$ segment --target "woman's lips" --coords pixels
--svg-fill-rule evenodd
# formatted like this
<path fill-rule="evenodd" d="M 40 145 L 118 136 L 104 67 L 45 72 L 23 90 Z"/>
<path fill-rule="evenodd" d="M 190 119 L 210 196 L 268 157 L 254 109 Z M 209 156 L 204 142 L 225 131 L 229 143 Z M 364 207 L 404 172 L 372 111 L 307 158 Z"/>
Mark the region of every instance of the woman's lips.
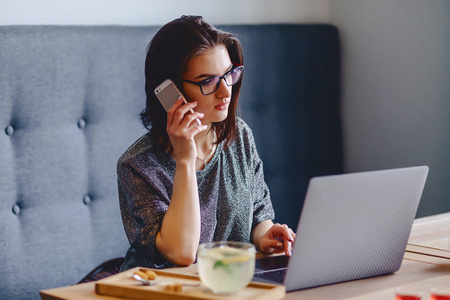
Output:
<path fill-rule="evenodd" d="M 229 103 L 227 102 L 228 103 L 223 103 L 215 106 L 216 109 L 221 110 L 227 110 L 228 108 Z"/>

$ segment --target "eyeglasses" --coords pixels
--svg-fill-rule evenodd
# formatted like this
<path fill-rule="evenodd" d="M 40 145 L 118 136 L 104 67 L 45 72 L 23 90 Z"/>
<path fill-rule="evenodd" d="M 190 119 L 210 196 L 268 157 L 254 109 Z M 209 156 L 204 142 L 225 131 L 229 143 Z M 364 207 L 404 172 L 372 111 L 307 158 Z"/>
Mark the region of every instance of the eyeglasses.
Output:
<path fill-rule="evenodd" d="M 232 86 L 239 82 L 243 74 L 244 66 L 239 66 L 234 68 L 233 68 L 227 72 L 222 76 L 216 76 L 208 78 L 198 82 L 182 79 L 182 81 L 197 85 L 199 86 L 203 95 L 208 95 L 213 93 L 217 91 L 221 83 L 222 79 L 224 79 L 227 86 Z"/>

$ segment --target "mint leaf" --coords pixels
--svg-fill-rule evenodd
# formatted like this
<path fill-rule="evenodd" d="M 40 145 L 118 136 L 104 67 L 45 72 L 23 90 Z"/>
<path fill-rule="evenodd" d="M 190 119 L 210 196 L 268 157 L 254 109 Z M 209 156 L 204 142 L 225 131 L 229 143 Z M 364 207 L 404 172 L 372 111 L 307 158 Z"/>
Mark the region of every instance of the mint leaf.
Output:
<path fill-rule="evenodd" d="M 226 266 L 222 261 L 218 260 L 219 261 L 216 261 L 213 267 L 213 269 L 216 269 L 218 267 L 226 267 Z"/>
<path fill-rule="evenodd" d="M 213 267 L 213 269 L 215 269 L 219 267 L 223 268 L 224 271 L 230 274 L 232 273 L 232 269 L 231 271 L 229 264 L 226 264 L 219 260 L 220 261 L 216 261 Z"/>

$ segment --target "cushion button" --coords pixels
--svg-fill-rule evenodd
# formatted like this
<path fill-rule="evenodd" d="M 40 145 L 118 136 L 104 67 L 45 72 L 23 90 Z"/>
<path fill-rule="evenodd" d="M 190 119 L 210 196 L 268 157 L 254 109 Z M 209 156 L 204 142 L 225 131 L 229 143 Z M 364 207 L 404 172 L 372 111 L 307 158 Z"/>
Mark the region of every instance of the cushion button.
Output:
<path fill-rule="evenodd" d="M 86 121 L 84 119 L 80 119 L 78 122 L 78 127 L 81 129 L 85 128 L 86 124 Z"/>
<path fill-rule="evenodd" d="M 21 210 L 19 206 L 20 205 L 15 204 L 17 205 L 15 205 L 12 207 L 12 211 L 15 215 L 19 215 Z"/>
<path fill-rule="evenodd" d="M 14 132 L 14 128 L 10 125 L 5 128 L 5 133 L 9 136 L 11 136 Z"/>
<path fill-rule="evenodd" d="M 85 197 L 84 195 L 83 202 L 86 206 L 87 205 L 91 202 L 91 199 L 89 195 L 86 195 Z"/>

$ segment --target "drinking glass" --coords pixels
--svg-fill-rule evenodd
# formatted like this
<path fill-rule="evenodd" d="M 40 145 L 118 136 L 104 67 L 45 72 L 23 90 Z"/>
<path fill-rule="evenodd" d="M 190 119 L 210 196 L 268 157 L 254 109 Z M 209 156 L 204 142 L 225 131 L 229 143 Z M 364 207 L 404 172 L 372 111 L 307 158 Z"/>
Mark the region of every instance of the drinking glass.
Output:
<path fill-rule="evenodd" d="M 430 296 L 430 300 L 450 300 L 450 288 L 432 288 L 431 291 Z"/>
<path fill-rule="evenodd" d="M 214 293 L 221 294 L 232 294 L 247 286 L 253 277 L 255 266 L 255 247 L 251 244 L 239 242 L 213 242 L 209 243 L 201 244 L 198 249 L 197 259 L 199 275 L 202 283 Z"/>
<path fill-rule="evenodd" d="M 407 288 L 404 287 L 396 289 L 395 296 L 395 300 L 421 300 L 423 295 L 422 291 L 417 290 L 413 288 Z"/>

